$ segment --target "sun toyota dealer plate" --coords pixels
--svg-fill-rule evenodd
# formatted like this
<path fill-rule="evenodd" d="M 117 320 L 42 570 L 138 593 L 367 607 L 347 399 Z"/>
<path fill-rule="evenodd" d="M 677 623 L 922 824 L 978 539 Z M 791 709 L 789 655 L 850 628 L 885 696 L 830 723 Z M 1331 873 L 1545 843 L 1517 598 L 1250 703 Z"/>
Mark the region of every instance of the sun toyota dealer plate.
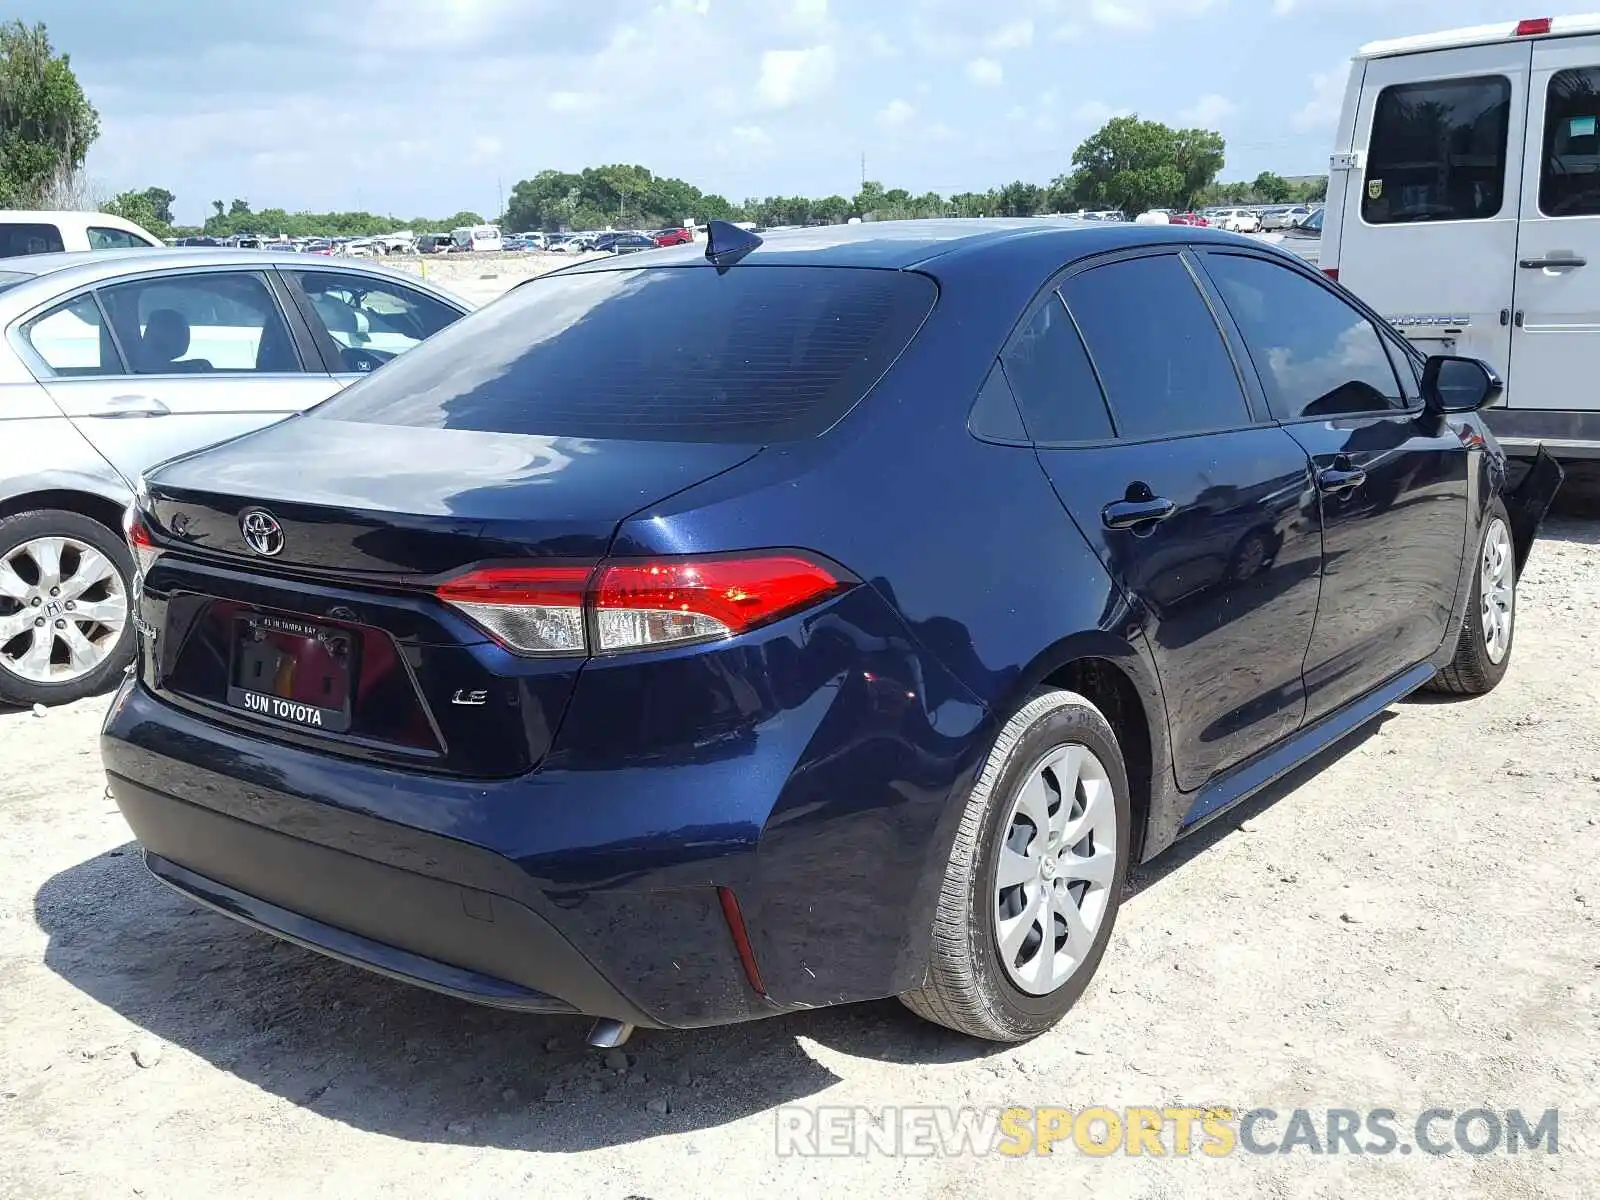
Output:
<path fill-rule="evenodd" d="M 358 644 L 352 631 L 310 624 L 276 616 L 257 614 L 240 618 L 237 622 L 227 698 L 230 705 L 252 714 L 301 727 L 332 732 L 347 732 L 351 723 L 351 687 Z"/>

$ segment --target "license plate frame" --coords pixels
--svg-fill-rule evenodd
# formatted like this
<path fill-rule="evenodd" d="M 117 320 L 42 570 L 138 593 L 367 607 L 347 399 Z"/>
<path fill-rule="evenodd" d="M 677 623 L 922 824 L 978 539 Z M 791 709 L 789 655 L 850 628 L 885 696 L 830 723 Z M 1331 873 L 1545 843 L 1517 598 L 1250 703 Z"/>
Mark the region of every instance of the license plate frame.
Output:
<path fill-rule="evenodd" d="M 235 618 L 228 665 L 226 701 L 229 707 L 259 720 L 313 732 L 346 733 L 352 726 L 355 684 L 359 677 L 360 636 L 353 630 L 264 613 L 244 613 Z M 324 671 L 324 685 L 334 703 L 326 704 L 279 693 L 293 688 L 305 654 L 312 655 L 312 668 Z M 264 689 L 247 685 L 271 662 L 274 674 L 279 675 L 287 660 L 290 677 L 285 687 Z"/>

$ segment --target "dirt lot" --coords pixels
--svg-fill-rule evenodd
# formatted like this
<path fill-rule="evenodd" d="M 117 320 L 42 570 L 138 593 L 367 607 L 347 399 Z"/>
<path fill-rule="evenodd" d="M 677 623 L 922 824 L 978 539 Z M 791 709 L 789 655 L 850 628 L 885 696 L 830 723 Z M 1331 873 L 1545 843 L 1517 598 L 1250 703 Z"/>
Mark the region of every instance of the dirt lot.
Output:
<path fill-rule="evenodd" d="M 1600 804 L 1600 520 L 1553 519 L 1525 577 L 1513 669 L 1497 693 L 1469 702 L 1415 701 L 1140 874 L 1099 979 L 1060 1028 L 1028 1046 L 991 1052 L 919 1023 L 892 1001 L 686 1035 L 638 1034 L 623 1073 L 582 1047 L 580 1022 L 494 1014 L 368 976 L 205 914 L 148 879 L 101 779 L 94 736 L 104 700 L 49 712 L 0 714 L 0 1197 L 552 1196 L 556 1197 L 815 1196 L 985 1197 L 1014 1193 L 1108 1197 L 1592 1197 L 1600 1194 Z M 1400 1156 L 1085 1157 L 1066 1142 L 1051 1156 L 798 1158 L 775 1154 L 775 1105 L 1175 1105 L 1394 1108 L 1405 1123 L 1427 1108 L 1559 1109 L 1559 1154 Z"/>

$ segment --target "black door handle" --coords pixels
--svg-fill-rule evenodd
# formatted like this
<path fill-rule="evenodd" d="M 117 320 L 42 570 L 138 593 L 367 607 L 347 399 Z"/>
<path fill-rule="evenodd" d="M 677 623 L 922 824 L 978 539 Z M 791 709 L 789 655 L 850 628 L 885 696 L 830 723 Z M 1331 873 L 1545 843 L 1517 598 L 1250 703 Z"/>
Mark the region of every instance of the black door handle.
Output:
<path fill-rule="evenodd" d="M 1367 475 L 1366 470 L 1359 468 L 1348 468 L 1330 467 L 1319 471 L 1317 475 L 1317 483 L 1319 490 L 1326 494 L 1337 494 L 1360 487 L 1366 481 Z"/>
<path fill-rule="evenodd" d="M 1106 527 L 1112 529 L 1127 529 L 1142 525 L 1164 521 L 1177 511 L 1177 504 L 1168 498 L 1152 497 L 1148 499 L 1115 501 L 1104 506 L 1102 510 L 1102 520 Z"/>
<path fill-rule="evenodd" d="M 1580 256 L 1572 254 L 1557 254 L 1539 259 L 1521 259 L 1518 265 L 1524 269 L 1564 268 L 1578 268 L 1586 265 L 1586 259 Z"/>

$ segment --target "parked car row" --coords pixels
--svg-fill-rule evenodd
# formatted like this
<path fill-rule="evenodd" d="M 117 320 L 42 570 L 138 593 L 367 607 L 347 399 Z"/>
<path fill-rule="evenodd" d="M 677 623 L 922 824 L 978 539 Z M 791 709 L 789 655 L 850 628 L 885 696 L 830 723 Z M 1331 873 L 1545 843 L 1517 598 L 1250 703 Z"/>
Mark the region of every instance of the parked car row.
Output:
<path fill-rule="evenodd" d="M 111 790 L 157 876 L 203 906 L 389 976 L 502 1008 L 598 1017 L 592 1040 L 616 1045 L 636 1026 L 687 1028 L 885 996 L 974 1037 L 1019 1042 L 1057 1022 L 1101 967 L 1129 870 L 1418 689 L 1487 692 L 1511 663 L 1518 577 L 1561 472 L 1546 459 L 1510 489 L 1505 458 L 1478 414 L 1499 388 L 1481 362 L 1421 354 L 1350 294 L 1280 248 L 1189 225 L 971 220 L 842 225 L 827 240 L 710 225 L 706 244 L 588 259 L 529 281 L 477 312 L 377 268 L 246 251 L 39 256 L 2 275 L 4 420 L 19 419 L 0 477 L 25 481 L 0 522 L 0 675 L 11 697 L 77 695 L 135 661 L 108 712 L 101 744 Z M 221 444 L 149 443 L 194 415 Z M 89 479 L 76 508 L 57 499 L 71 476 Z M 124 547 L 107 528 L 131 489 Z"/>
<path fill-rule="evenodd" d="M 120 537 L 120 514 L 133 497 L 140 473 L 160 461 L 252 430 L 314 405 L 458 320 L 471 306 L 413 276 L 273 251 L 149 249 L 9 258 L 0 276 L 0 469 L 0 702 L 55 704 L 88 695 L 118 676 L 131 658 L 135 637 L 129 608 L 134 568 Z"/>

